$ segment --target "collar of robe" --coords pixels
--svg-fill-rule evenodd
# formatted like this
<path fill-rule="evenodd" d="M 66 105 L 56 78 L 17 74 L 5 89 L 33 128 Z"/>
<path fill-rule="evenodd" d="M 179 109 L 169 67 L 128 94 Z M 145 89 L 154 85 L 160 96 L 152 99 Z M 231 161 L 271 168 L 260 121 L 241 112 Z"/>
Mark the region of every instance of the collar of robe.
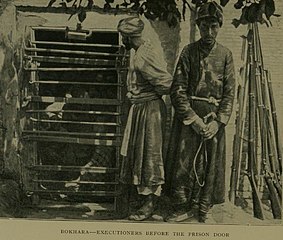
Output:
<path fill-rule="evenodd" d="M 208 56 L 210 52 L 213 48 L 215 46 L 216 42 L 215 39 L 212 43 L 208 43 L 206 42 L 202 40 L 204 39 L 200 39 L 200 48 L 201 54 L 205 57 L 207 57 Z"/>

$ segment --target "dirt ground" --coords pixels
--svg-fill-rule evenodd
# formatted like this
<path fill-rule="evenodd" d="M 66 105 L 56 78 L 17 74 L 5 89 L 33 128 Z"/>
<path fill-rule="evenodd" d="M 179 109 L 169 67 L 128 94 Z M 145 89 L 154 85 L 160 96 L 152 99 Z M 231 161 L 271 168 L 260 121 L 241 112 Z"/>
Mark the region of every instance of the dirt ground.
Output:
<path fill-rule="evenodd" d="M 113 219 L 113 212 L 109 211 L 112 208 L 111 204 L 81 203 L 62 203 L 47 201 L 43 201 L 36 207 L 29 207 L 25 209 L 23 214 L 26 219 L 32 219 L 65 220 L 88 221 L 97 220 L 122 222 L 131 222 L 126 217 L 121 219 Z M 278 225 L 282 224 L 282 220 L 273 219 L 271 211 L 264 204 L 264 213 L 265 219 L 261 220 L 254 217 L 252 212 L 251 203 L 244 209 L 236 206 L 229 202 L 213 206 L 208 215 L 208 218 L 205 224 L 213 225 L 217 224 L 240 225 Z M 160 213 L 160 220 L 158 221 L 151 219 L 146 220 L 143 222 L 153 223 L 167 223 L 162 218 Z M 193 218 L 178 224 L 199 224 L 197 219 Z"/>

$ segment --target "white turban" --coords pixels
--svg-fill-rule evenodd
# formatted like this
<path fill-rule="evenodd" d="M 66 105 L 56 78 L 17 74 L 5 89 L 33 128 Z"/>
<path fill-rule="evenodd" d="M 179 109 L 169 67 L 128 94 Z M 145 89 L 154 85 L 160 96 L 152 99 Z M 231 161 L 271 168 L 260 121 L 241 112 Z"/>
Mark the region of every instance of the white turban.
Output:
<path fill-rule="evenodd" d="M 137 36 L 141 36 L 142 32 L 144 28 L 144 24 L 142 20 L 137 17 L 131 17 L 127 18 L 120 20 L 118 24 L 117 29 L 122 35 L 132 37 Z"/>

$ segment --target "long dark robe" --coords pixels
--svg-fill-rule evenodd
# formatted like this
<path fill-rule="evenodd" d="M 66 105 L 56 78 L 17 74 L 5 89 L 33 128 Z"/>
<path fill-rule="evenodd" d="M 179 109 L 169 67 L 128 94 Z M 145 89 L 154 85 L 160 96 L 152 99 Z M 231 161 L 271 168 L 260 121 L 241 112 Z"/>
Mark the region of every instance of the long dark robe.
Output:
<path fill-rule="evenodd" d="M 129 147 L 128 156 L 124 158 L 122 162 L 120 180 L 124 183 L 150 187 L 156 185 L 164 184 L 164 164 L 163 160 L 162 147 L 164 140 L 164 135 L 166 115 L 166 108 L 162 99 L 158 99 L 142 103 L 133 105 L 133 112 L 131 134 L 129 142 Z"/>
<path fill-rule="evenodd" d="M 129 73 L 127 85 L 129 91 L 128 96 L 132 104 L 132 114 L 129 113 L 128 118 L 127 128 L 129 128 L 129 134 L 124 134 L 121 154 L 124 156 L 121 163 L 120 180 L 122 183 L 145 187 L 149 187 L 158 186 L 164 184 L 164 164 L 163 153 L 164 135 L 166 116 L 166 107 L 164 102 L 161 98 L 162 95 L 169 94 L 172 81 L 172 76 L 167 72 L 165 62 L 155 50 L 153 46 L 147 41 L 139 47 L 133 58 L 133 71 Z"/>
<path fill-rule="evenodd" d="M 231 115 L 235 89 L 235 83 L 234 68 L 232 54 L 228 49 L 216 42 L 211 49 L 206 49 L 201 40 L 186 46 L 183 50 L 180 56 L 176 69 L 171 90 L 171 100 L 175 110 L 175 114 L 172 129 L 166 163 L 166 193 L 172 198 L 172 202 L 177 204 L 184 203 L 192 204 L 195 202 L 199 203 L 204 212 L 212 204 L 224 202 L 225 190 L 225 126 L 228 122 Z M 194 159 L 202 139 L 193 129 L 190 124 L 195 120 L 197 116 L 202 118 L 212 111 L 216 114 L 216 121 L 222 123 L 218 132 L 212 139 L 205 141 L 207 156 L 207 166 L 205 160 L 204 148 L 203 147 L 194 165 Z M 190 100 L 191 96 L 207 98 L 212 97 L 220 101 L 218 107 L 214 104 L 203 101 Z M 196 176 L 198 177 L 200 183 L 205 182 L 203 188 L 197 183 Z"/>

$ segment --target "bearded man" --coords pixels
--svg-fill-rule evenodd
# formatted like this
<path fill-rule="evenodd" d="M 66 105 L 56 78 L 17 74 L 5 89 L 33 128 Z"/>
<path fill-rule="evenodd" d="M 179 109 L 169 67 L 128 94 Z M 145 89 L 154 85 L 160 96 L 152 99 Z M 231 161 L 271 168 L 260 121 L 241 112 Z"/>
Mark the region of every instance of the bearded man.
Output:
<path fill-rule="evenodd" d="M 223 15 L 221 7 L 214 2 L 208 2 L 199 7 L 196 22 L 200 31 L 201 39 L 184 47 L 177 64 L 171 90 L 171 96 L 172 104 L 175 110 L 175 115 L 172 129 L 170 150 L 168 154 L 166 173 L 166 178 L 169 194 L 175 207 L 175 213 L 167 220 L 171 221 L 183 221 L 195 216 L 201 223 L 206 220 L 208 211 L 213 204 L 223 203 L 225 196 L 225 128 L 231 116 L 235 89 L 235 78 L 233 60 L 231 51 L 217 42 L 216 38 L 223 22 Z"/>

